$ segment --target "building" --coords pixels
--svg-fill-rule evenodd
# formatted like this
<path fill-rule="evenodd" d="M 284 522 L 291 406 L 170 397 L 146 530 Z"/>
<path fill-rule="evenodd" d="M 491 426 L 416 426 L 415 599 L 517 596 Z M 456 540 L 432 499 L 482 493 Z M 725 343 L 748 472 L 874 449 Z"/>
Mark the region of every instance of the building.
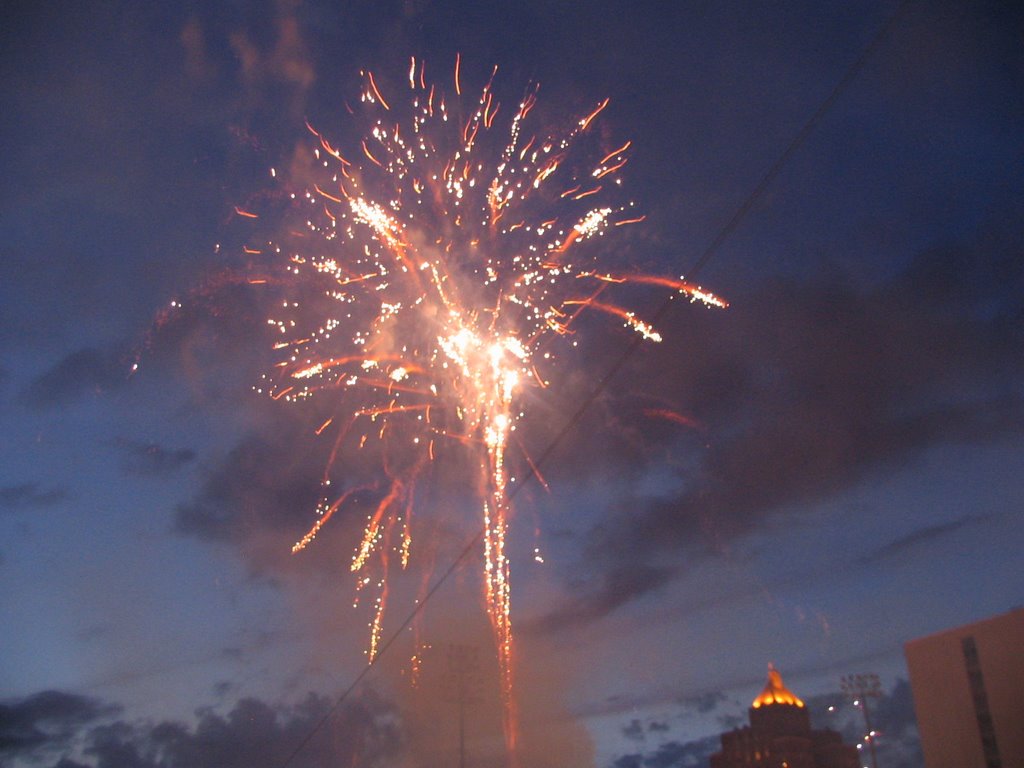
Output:
<path fill-rule="evenodd" d="M 749 710 L 749 725 L 721 734 L 721 751 L 712 755 L 710 761 L 711 768 L 831 768 L 859 768 L 858 753 L 854 747 L 843 743 L 839 733 L 830 729 L 812 730 L 808 711 L 804 703 L 785 687 L 778 671 L 771 664 L 765 689 L 754 699 Z"/>
<path fill-rule="evenodd" d="M 1024 685 L 1024 609 L 1017 609 L 1008 613 L 905 643 L 905 650 L 923 754 L 927 768 L 1019 768 L 1024 765 L 1024 710 L 1020 698 Z"/>

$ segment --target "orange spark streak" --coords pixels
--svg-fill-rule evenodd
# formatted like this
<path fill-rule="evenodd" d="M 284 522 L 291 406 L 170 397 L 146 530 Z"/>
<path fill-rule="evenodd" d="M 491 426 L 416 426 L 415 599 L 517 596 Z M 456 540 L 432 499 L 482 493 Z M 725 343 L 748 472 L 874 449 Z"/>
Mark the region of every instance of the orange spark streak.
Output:
<path fill-rule="evenodd" d="M 255 219 L 260 217 L 256 214 L 242 209 L 235 205 L 234 209 L 237 215 L 247 218 Z"/>
<path fill-rule="evenodd" d="M 516 442 L 521 452 L 531 469 L 533 475 L 547 492 L 550 493 L 551 491 L 550 487 L 539 468 L 534 462 L 528 452 L 522 444 L 517 438 Z"/>
<path fill-rule="evenodd" d="M 589 115 L 580 121 L 580 130 L 585 131 L 597 115 L 606 108 L 610 100 L 609 98 L 605 98 Z"/>
<path fill-rule="evenodd" d="M 312 339 L 308 337 L 307 338 L 278 342 L 272 345 L 272 350 L 278 350 L 293 346 L 301 345 L 309 342 Z"/>
<path fill-rule="evenodd" d="M 646 219 L 645 215 L 639 217 L 623 220 L 615 222 L 614 226 L 616 227 L 626 225 L 638 223 L 642 222 Z"/>
<path fill-rule="evenodd" d="M 558 158 L 553 158 L 543 167 L 542 167 L 535 177 L 533 185 L 536 188 L 558 168 L 559 162 Z"/>
<path fill-rule="evenodd" d="M 353 488 L 343 494 L 321 515 L 309 531 L 297 542 L 292 547 L 292 554 L 295 554 L 305 548 L 313 541 L 320 530 L 329 520 L 341 505 L 357 491 L 365 490 L 365 488 Z"/>
<path fill-rule="evenodd" d="M 400 413 L 426 410 L 429 406 L 426 404 L 418 404 L 407 406 L 391 406 L 361 409 L 356 411 L 354 415 L 361 416 L 368 416 L 372 418 L 380 415 Z"/>
<path fill-rule="evenodd" d="M 524 101 L 520 110 L 519 115 L 521 119 L 525 119 L 537 102 L 536 89 L 531 93 L 530 93 Z"/>
<path fill-rule="evenodd" d="M 536 137 L 534 135 L 520 152 L 519 159 L 523 160 L 530 149 L 533 145 L 535 141 Z"/>
<path fill-rule="evenodd" d="M 367 656 L 369 661 L 373 662 L 376 658 L 383 629 L 383 619 L 386 607 L 388 595 L 388 581 L 382 580 L 380 587 L 380 592 L 377 599 L 376 608 L 371 630 L 370 648 L 368 649 Z M 386 570 L 388 557 L 382 552 L 382 561 Z"/>
<path fill-rule="evenodd" d="M 412 536 L 411 525 L 413 510 L 413 492 L 410 490 L 404 509 L 402 534 L 401 555 L 401 566 L 403 570 L 407 569 L 411 554 Z"/>
<path fill-rule="evenodd" d="M 385 512 L 399 497 L 403 489 L 401 484 L 397 480 L 393 480 L 388 493 L 378 504 L 370 520 L 364 528 L 364 535 L 359 548 L 350 566 L 350 571 L 354 573 L 362 569 L 370 553 L 374 548 L 378 540 L 381 522 Z"/>
<path fill-rule="evenodd" d="M 376 85 L 372 71 L 367 70 L 367 74 L 370 85 L 376 97 L 384 108 L 386 110 L 390 111 L 390 107 L 387 102 L 381 94 Z"/>
<path fill-rule="evenodd" d="M 485 114 L 484 120 L 484 124 L 487 129 L 491 129 L 494 120 L 500 109 L 501 105 L 500 103 L 496 103 L 494 107 L 493 111 L 490 112 L 489 116 Z M 488 97 L 488 107 L 490 107 L 490 94 Z"/>
<path fill-rule="evenodd" d="M 337 284 L 340 286 L 345 286 L 351 284 L 360 282 L 374 278 L 379 276 L 379 273 L 369 273 L 363 275 L 355 276 L 337 280 Z"/>
<path fill-rule="evenodd" d="M 480 124 L 472 118 L 467 122 L 463 132 L 463 139 L 468 148 L 471 148 L 475 141 Z M 472 133 L 469 132 L 472 127 Z"/>
<path fill-rule="evenodd" d="M 343 168 L 352 164 L 341 155 L 340 151 L 327 142 L 327 141 L 323 136 L 319 136 L 321 145 L 326 152 L 341 162 L 343 166 Z"/>
<path fill-rule="evenodd" d="M 603 158 L 599 161 L 598 165 L 602 165 L 610 160 L 610 159 L 623 152 L 631 146 L 631 140 L 627 140 L 622 146 L 615 150 L 609 153 Z"/>
<path fill-rule="evenodd" d="M 563 303 L 570 305 L 580 305 L 606 313 L 620 318 L 629 326 L 646 338 L 659 343 L 662 339 L 661 335 L 646 322 L 637 318 L 633 312 L 611 304 L 589 300 L 568 300 Z"/>
<path fill-rule="evenodd" d="M 579 200 L 592 195 L 596 194 L 600 192 L 602 188 L 601 186 L 597 186 L 597 187 L 582 193 L 577 194 L 572 198 L 575 200 Z"/>
<path fill-rule="evenodd" d="M 569 249 L 579 236 L 579 231 L 573 229 L 561 244 L 554 248 L 552 248 L 552 253 L 559 254 L 564 254 Z"/>
<path fill-rule="evenodd" d="M 607 274 L 588 272 L 577 274 L 577 278 L 594 278 L 605 282 L 621 284 L 627 282 L 627 279 L 623 277 L 617 277 Z"/>
<path fill-rule="evenodd" d="M 432 394 L 428 388 L 398 384 L 394 380 L 390 379 L 383 380 L 360 377 L 359 382 L 361 386 L 385 390 L 389 392 L 401 392 L 420 395 L 430 395 Z"/>
<path fill-rule="evenodd" d="M 315 184 L 314 189 L 322 196 L 336 203 L 342 203 L 342 199 L 333 196 L 329 194 Z M 331 215 L 329 211 L 327 215 Z"/>
<path fill-rule="evenodd" d="M 617 278 L 617 282 L 624 282 L 655 285 L 669 288 L 690 296 L 694 300 L 699 300 L 709 305 L 721 308 L 727 308 L 730 304 L 725 300 L 701 288 L 686 281 L 653 275 L 644 275 L 633 275 Z M 610 279 L 610 276 L 601 277 L 593 273 L 580 276 L 600 277 L 599 279 Z"/>
<path fill-rule="evenodd" d="M 454 82 L 457 95 L 461 95 L 460 76 L 460 68 L 461 54 L 457 51 L 454 72 Z"/>
<path fill-rule="evenodd" d="M 368 147 L 365 139 L 363 139 L 361 143 L 363 151 L 367 158 L 372 162 L 379 167 L 383 168 L 383 165 L 373 156 Z"/>
<path fill-rule="evenodd" d="M 702 432 L 704 428 L 702 424 L 696 420 L 674 411 L 666 409 L 644 409 L 643 413 L 648 416 L 663 419 Z"/>
<path fill-rule="evenodd" d="M 601 171 L 596 175 L 596 178 L 602 178 L 607 175 L 611 174 L 620 169 L 629 161 L 625 158 L 615 165 Z"/>

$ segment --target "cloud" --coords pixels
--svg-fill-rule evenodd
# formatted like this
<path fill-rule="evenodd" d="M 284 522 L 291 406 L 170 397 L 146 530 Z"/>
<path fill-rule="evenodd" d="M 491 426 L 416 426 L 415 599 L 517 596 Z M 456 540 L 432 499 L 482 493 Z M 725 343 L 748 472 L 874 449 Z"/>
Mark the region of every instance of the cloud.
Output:
<path fill-rule="evenodd" d="M 63 489 L 53 489 L 43 490 L 35 483 L 23 483 L 15 485 L 0 487 L 0 510 L 11 510 L 23 508 L 34 508 L 50 506 L 67 498 L 67 492 Z"/>
<path fill-rule="evenodd" d="M 180 535 L 236 546 L 253 576 L 275 579 L 294 570 L 334 577 L 348 572 L 347 564 L 337 557 L 336 545 L 353 552 L 366 516 L 386 494 L 386 479 L 367 448 L 366 455 L 347 455 L 332 472 L 330 491 L 332 501 L 351 489 L 351 493 L 318 535 L 316 544 L 304 550 L 301 557 L 293 557 L 289 548 L 306 534 L 318 519 L 316 512 L 321 499 L 324 470 L 333 442 L 316 440 L 308 418 L 314 411 L 284 408 L 277 402 L 254 407 L 254 425 L 226 454 L 204 465 L 197 493 L 174 509 L 172 531 Z"/>
<path fill-rule="evenodd" d="M 737 539 L 769 523 L 779 512 L 824 500 L 876 474 L 898 471 L 930 448 L 941 444 L 989 442 L 1024 435 L 1024 395 L 1018 386 L 1024 366 L 1024 270 L 1012 244 L 989 241 L 974 246 L 941 249 L 922 254 L 890 280 L 867 288 L 838 273 L 772 281 L 735 300 L 727 313 L 687 311 L 665 321 L 665 343 L 628 364 L 618 382 L 642 382 L 644 398 L 675 403 L 678 410 L 706 427 L 706 432 L 643 430 L 648 452 L 619 450 L 624 438 L 612 435 L 605 448 L 594 436 L 595 423 L 582 423 L 559 456 L 569 464 L 559 471 L 579 474 L 593 467 L 622 482 L 610 485 L 611 515 L 590 531 L 580 587 L 569 606 L 558 608 L 546 624 L 550 630 L 591 622 L 663 585 L 683 550 L 689 559 L 722 551 Z M 674 488 L 629 482 L 657 460 L 666 473 L 675 472 Z M 619 573 L 644 563 L 644 576 L 627 582 Z M 610 396 L 597 409 L 614 402 Z"/>
<path fill-rule="evenodd" d="M 661 733 L 667 733 L 670 729 L 669 723 L 658 721 L 651 721 L 646 724 L 646 728 L 641 720 L 633 718 L 627 726 L 623 727 L 622 732 L 625 737 L 634 741 L 644 741 L 648 733 L 654 734 Z"/>
<path fill-rule="evenodd" d="M 256 699 L 240 699 L 226 715 L 201 710 L 193 727 L 176 722 L 99 722 L 117 714 L 118 708 L 68 694 L 48 692 L 0 708 L 0 756 L 26 758 L 37 762 L 61 755 L 56 765 L 65 768 L 82 765 L 75 760 L 76 749 L 97 768 L 228 768 L 258 765 L 281 765 L 298 748 L 293 764 L 298 767 L 358 763 L 369 765 L 393 764 L 405 748 L 399 722 L 389 705 L 370 692 L 335 709 L 330 699 L 311 694 L 294 707 L 275 707 Z"/>
<path fill-rule="evenodd" d="M 59 750 L 69 745 L 74 735 L 83 728 L 103 718 L 116 714 L 120 708 L 75 694 L 54 691 L 44 691 L 22 699 L 0 704 L 0 755 L 12 756 L 40 750 L 46 751 Z"/>
<path fill-rule="evenodd" d="M 227 681 L 218 681 L 213 688 L 214 695 L 218 698 L 222 698 L 237 687 L 234 683 Z"/>
<path fill-rule="evenodd" d="M 904 557 L 909 552 L 923 545 L 945 537 L 957 532 L 966 527 L 985 521 L 988 517 L 980 516 L 964 516 L 951 521 L 926 527 L 899 538 L 863 557 L 860 561 L 862 565 L 874 564 L 880 561 Z"/>
<path fill-rule="evenodd" d="M 612 763 L 612 768 L 695 768 L 708 764 L 709 757 L 719 749 L 719 738 L 715 736 L 686 742 L 672 741 L 659 745 L 654 751 L 645 754 L 635 753 L 621 756 Z"/>
<path fill-rule="evenodd" d="M 96 395 L 121 388 L 127 382 L 130 369 L 127 359 L 117 353 L 93 348 L 83 348 L 70 353 L 45 372 L 37 376 L 22 393 L 22 399 L 31 409 L 40 410 L 71 402 L 91 393 Z"/>
<path fill-rule="evenodd" d="M 254 433 L 242 439 L 207 475 L 197 496 L 187 503 L 179 505 L 175 513 L 174 527 L 177 533 L 206 539 L 225 541 L 242 541 L 260 530 L 274 530 L 284 534 L 289 531 L 301 536 L 301 530 L 317 503 L 323 464 L 309 454 L 309 441 L 300 441 L 300 426 L 282 421 L 280 431 L 272 438 L 270 434 Z"/>
<path fill-rule="evenodd" d="M 641 721 L 637 719 L 632 719 L 628 725 L 622 728 L 622 732 L 625 737 L 631 740 L 638 741 L 642 741 L 645 737 L 644 729 Z"/>
<path fill-rule="evenodd" d="M 603 573 L 600 588 L 588 594 L 577 594 L 571 603 L 524 626 L 525 631 L 556 631 L 566 627 L 588 623 L 603 616 L 636 597 L 649 593 L 668 582 L 676 572 L 672 569 L 652 566 L 642 563 L 636 563 L 629 566 L 615 567 Z"/>
<path fill-rule="evenodd" d="M 359 703 L 345 707 L 327 721 L 320 738 L 315 738 L 314 728 L 330 714 L 330 700 L 312 695 L 294 709 L 282 711 L 256 699 L 242 699 L 225 717 L 209 712 L 202 715 L 192 731 L 181 724 L 163 722 L 139 734 L 138 729 L 112 726 L 94 731 L 87 753 L 97 757 L 98 767 L 126 764 L 122 760 L 135 758 L 139 766 L 232 768 L 262 764 L 280 765 L 309 733 L 314 735 L 292 764 L 299 766 L 347 764 L 359 757 L 374 765 L 385 755 L 397 753 L 402 742 L 387 709 L 377 700 L 367 696 Z"/>
<path fill-rule="evenodd" d="M 728 698 L 723 692 L 717 691 L 710 691 L 696 696 L 688 697 L 681 702 L 685 707 L 694 709 L 701 714 L 706 714 L 711 712 L 717 708 L 719 704 L 728 700 Z"/>
<path fill-rule="evenodd" d="M 241 90 L 240 113 L 247 116 L 280 117 L 286 116 L 293 121 L 301 119 L 306 106 L 307 96 L 316 79 L 316 72 L 308 51 L 300 21 L 293 7 L 285 3 L 278 3 L 275 16 L 267 15 L 255 25 L 237 28 L 228 33 L 226 42 L 232 53 L 238 68 L 235 74 Z M 205 72 L 195 68 L 203 63 L 198 54 L 202 49 L 202 41 L 196 33 L 197 23 L 193 18 L 185 29 L 184 36 L 188 65 L 193 72 Z"/>
<path fill-rule="evenodd" d="M 723 730 L 730 730 L 741 726 L 747 722 L 747 718 L 743 716 L 734 714 L 733 715 L 726 714 L 718 716 L 717 721 Z"/>
<path fill-rule="evenodd" d="M 882 764 L 896 768 L 914 768 L 923 764 L 923 758 L 914 708 L 912 692 L 908 681 L 899 678 L 891 691 L 884 695 L 876 704 L 874 712 L 875 722 L 885 730 L 878 742 L 878 759 Z"/>
<path fill-rule="evenodd" d="M 155 476 L 171 474 L 195 459 L 196 455 L 192 449 L 172 449 L 153 443 L 144 443 L 123 439 L 114 441 L 122 456 L 122 469 L 129 474 L 148 476 Z"/>

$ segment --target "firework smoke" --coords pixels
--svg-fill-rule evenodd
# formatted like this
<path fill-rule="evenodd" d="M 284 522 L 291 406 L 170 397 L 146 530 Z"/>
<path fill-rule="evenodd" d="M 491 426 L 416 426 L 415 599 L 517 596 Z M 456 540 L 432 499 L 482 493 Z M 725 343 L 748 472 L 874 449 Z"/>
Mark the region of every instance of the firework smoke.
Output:
<path fill-rule="evenodd" d="M 560 357 L 575 345 L 574 323 L 583 311 L 606 313 L 649 340 L 661 340 L 656 328 L 613 301 L 616 286 L 628 282 L 654 284 L 708 304 L 725 306 L 718 298 L 680 279 L 602 271 L 592 241 L 611 231 L 644 220 L 621 195 L 619 173 L 629 160 L 630 141 L 603 148 L 590 129 L 609 102 L 605 99 L 556 136 L 531 123 L 539 89 L 531 86 L 512 108 L 502 107 L 494 93 L 494 75 L 472 99 L 463 95 L 458 58 L 449 88 L 428 83 L 423 62 L 411 59 L 407 73 L 407 102 L 385 93 L 368 70 L 354 116 L 368 119 L 367 132 L 357 147 L 337 148 L 326 134 L 311 126 L 313 177 L 304 188 L 286 189 L 290 234 L 285 238 L 249 242 L 246 253 L 277 259 L 272 281 L 282 280 L 291 292 L 268 321 L 281 338 L 274 348 L 281 358 L 258 389 L 278 401 L 297 402 L 318 395 L 337 405 L 315 433 L 332 444 L 315 523 L 293 550 L 306 548 L 330 518 L 364 488 L 332 486 L 332 470 L 345 449 L 377 447 L 386 479 L 351 561 L 359 594 L 373 595 L 367 654 L 372 661 L 379 652 L 388 600 L 388 570 L 408 567 L 412 558 L 414 497 L 424 469 L 452 450 L 477 456 L 483 534 L 485 603 L 497 649 L 508 746 L 514 749 L 513 637 L 510 607 L 510 566 L 506 546 L 514 468 L 529 457 L 510 456 L 511 439 L 523 414 L 520 397 L 525 387 L 547 387 Z M 257 205 L 235 209 L 240 217 L 254 221 L 264 215 Z"/>

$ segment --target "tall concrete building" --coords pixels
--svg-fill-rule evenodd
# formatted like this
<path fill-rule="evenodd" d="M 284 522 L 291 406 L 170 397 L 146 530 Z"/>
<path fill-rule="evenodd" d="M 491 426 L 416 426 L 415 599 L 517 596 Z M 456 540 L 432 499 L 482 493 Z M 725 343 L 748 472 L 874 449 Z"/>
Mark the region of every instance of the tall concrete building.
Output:
<path fill-rule="evenodd" d="M 721 734 L 722 750 L 710 757 L 710 768 L 858 768 L 860 764 L 856 748 L 843 743 L 839 733 L 830 729 L 812 730 L 809 714 L 804 703 L 786 688 L 778 671 L 769 664 L 769 676 L 765 688 L 754 700 L 749 710 L 749 725 Z"/>
<path fill-rule="evenodd" d="M 1024 609 L 1016 609 L 1008 613 L 905 643 L 905 652 L 926 768 L 1024 768 Z"/>

